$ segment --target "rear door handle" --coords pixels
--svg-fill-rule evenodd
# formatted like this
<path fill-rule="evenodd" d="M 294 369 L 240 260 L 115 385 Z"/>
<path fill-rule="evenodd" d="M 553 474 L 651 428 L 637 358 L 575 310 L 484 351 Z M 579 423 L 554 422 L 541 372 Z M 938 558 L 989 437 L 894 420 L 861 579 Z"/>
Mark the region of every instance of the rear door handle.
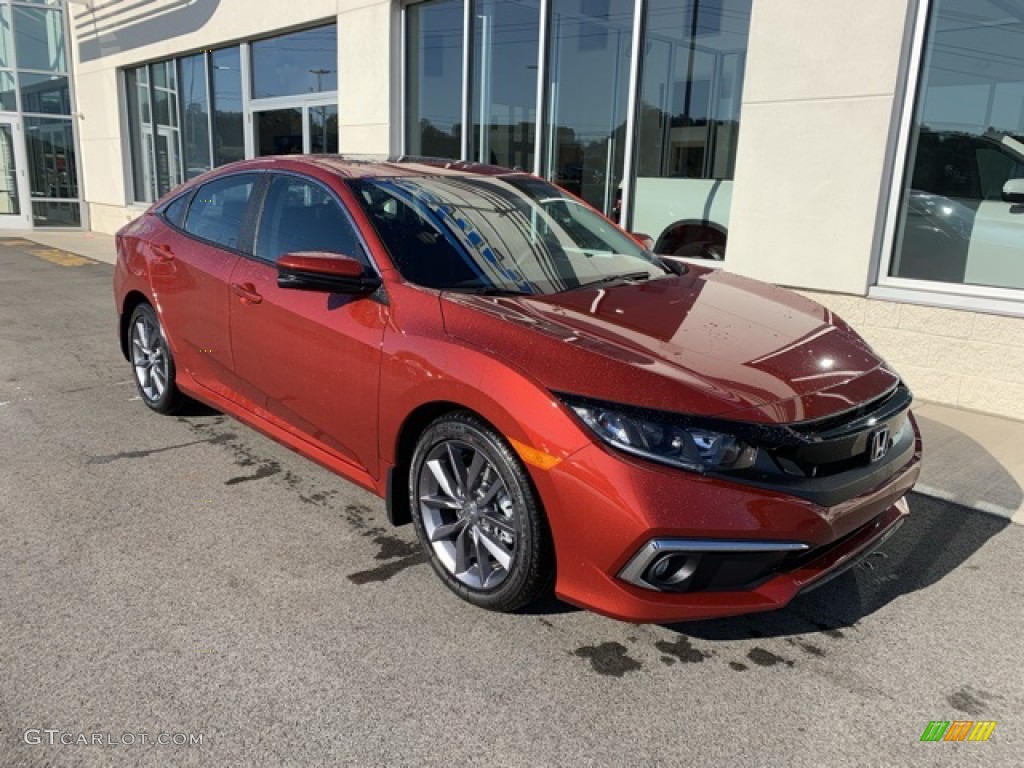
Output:
<path fill-rule="evenodd" d="M 236 283 L 232 283 L 231 288 L 234 294 L 239 297 L 243 304 L 259 304 L 262 300 L 262 296 L 256 291 L 255 286 L 251 283 L 240 284 Z"/>
<path fill-rule="evenodd" d="M 164 262 L 173 260 L 175 257 L 173 250 L 169 245 L 163 244 L 153 244 L 152 248 L 158 260 Z"/>

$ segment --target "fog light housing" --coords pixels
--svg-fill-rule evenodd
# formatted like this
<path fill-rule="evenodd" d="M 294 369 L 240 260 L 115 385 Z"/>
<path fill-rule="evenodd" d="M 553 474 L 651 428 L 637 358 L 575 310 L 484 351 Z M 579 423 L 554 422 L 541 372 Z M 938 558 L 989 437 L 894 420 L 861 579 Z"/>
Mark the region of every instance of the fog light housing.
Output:
<path fill-rule="evenodd" d="M 683 589 L 696 571 L 700 555 L 691 553 L 667 553 L 656 558 L 648 569 L 644 577 L 647 582 L 664 589 L 678 590 Z"/>
<path fill-rule="evenodd" d="M 618 574 L 618 578 L 633 585 L 653 591 L 670 592 L 726 591 L 749 588 L 776 572 L 777 568 L 794 555 L 809 550 L 809 545 L 801 542 L 682 539 L 659 538 L 648 541 L 626 564 Z"/>

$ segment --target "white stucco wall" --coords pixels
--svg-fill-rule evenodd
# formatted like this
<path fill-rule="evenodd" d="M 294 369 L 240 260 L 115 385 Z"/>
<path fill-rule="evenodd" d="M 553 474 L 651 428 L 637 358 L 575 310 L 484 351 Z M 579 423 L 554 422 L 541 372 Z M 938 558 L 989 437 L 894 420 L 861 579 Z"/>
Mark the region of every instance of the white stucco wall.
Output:
<path fill-rule="evenodd" d="M 147 15 L 151 18 L 166 14 L 196 12 L 198 3 L 185 4 L 175 0 L 155 0 L 140 9 L 135 2 L 103 3 L 95 11 L 83 4 L 70 5 L 73 55 L 84 197 L 92 230 L 113 233 L 145 207 L 131 204 L 125 131 L 121 113 L 121 69 L 146 62 L 197 52 L 322 22 L 338 22 L 339 143 L 344 152 L 386 154 L 398 143 L 392 132 L 398 130 L 399 86 L 399 8 L 393 0 L 305 0 L 295 3 L 242 0 L 202 0 L 213 12 L 195 31 L 171 35 L 150 44 L 122 50 L 117 36 Z M 78 42 L 97 41 L 104 56 L 82 62 Z M 92 31 L 103 30 L 98 37 Z"/>
<path fill-rule="evenodd" d="M 890 141 L 897 87 L 909 22 L 908 12 L 913 0 L 865 0 L 856 3 L 810 2 L 803 0 L 754 1 L 745 80 L 727 256 L 727 269 L 776 283 L 864 295 L 876 254 L 880 203 L 888 183 L 886 153 Z"/>

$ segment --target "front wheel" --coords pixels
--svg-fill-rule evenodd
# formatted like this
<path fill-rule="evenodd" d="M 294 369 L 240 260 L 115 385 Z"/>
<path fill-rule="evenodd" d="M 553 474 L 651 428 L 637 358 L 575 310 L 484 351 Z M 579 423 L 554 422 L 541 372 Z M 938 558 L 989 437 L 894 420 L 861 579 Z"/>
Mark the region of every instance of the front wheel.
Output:
<path fill-rule="evenodd" d="M 154 411 L 165 414 L 174 413 L 185 399 L 175 385 L 175 364 L 155 310 L 148 304 L 143 303 L 136 307 L 130 319 L 130 356 L 134 371 L 137 389 L 143 402 Z"/>
<path fill-rule="evenodd" d="M 497 432 L 470 414 L 461 412 L 440 417 L 421 434 L 411 464 L 409 488 L 413 522 L 419 539 L 436 573 L 449 589 L 468 602 L 490 610 L 513 611 L 535 600 L 549 589 L 554 577 L 553 549 L 547 525 L 529 479 L 517 456 Z"/>

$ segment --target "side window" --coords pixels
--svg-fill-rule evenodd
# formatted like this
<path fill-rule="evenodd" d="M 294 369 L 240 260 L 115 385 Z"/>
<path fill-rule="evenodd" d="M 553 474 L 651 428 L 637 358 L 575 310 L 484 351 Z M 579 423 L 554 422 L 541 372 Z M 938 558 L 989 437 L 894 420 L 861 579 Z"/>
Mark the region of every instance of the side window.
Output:
<path fill-rule="evenodd" d="M 983 196 L 987 200 L 1000 200 L 1002 196 L 1002 190 L 1006 181 L 1024 176 L 1024 166 L 1007 153 L 992 147 L 983 147 L 977 150 L 977 156 Z"/>
<path fill-rule="evenodd" d="M 186 217 L 184 229 L 191 234 L 229 248 L 239 248 L 242 225 L 248 203 L 257 179 L 255 174 L 244 174 L 214 180 L 202 186 L 196 191 Z"/>
<path fill-rule="evenodd" d="M 189 192 L 176 198 L 164 206 L 162 213 L 167 220 L 176 227 L 181 228 L 183 225 L 185 217 L 192 194 L 193 193 Z"/>
<path fill-rule="evenodd" d="M 298 177 L 278 175 L 273 178 L 267 193 L 257 232 L 255 255 L 260 259 L 272 262 L 287 253 L 317 251 L 344 254 L 366 263 L 367 259 L 351 224 L 336 200 L 326 189 L 316 182 Z"/>
<path fill-rule="evenodd" d="M 920 135 L 912 186 L 918 190 L 951 198 L 980 200 L 981 194 L 977 160 L 973 143 L 958 134 L 946 134 L 923 131 Z"/>

